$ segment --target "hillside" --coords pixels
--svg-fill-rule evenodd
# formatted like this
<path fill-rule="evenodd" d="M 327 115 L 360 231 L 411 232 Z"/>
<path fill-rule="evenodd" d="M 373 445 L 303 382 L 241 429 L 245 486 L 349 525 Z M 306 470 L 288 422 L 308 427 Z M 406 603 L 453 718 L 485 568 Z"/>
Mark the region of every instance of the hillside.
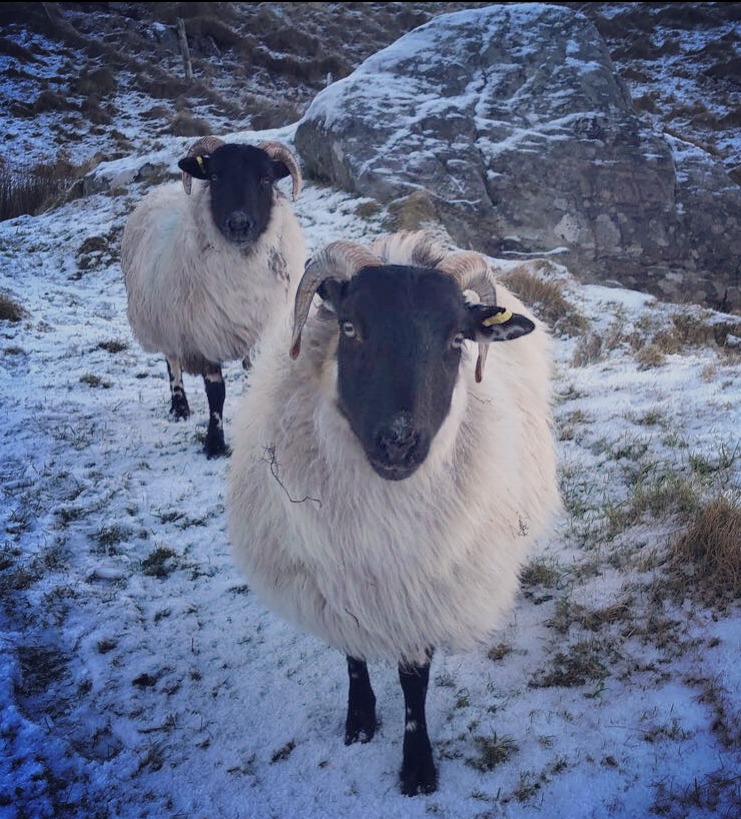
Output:
<path fill-rule="evenodd" d="M 224 486 L 230 458 L 207 459 L 202 452 L 207 413 L 201 379 L 186 378 L 193 416 L 186 421 L 171 421 L 165 362 L 142 351 L 128 326 L 119 252 L 124 222 L 139 198 L 157 181 L 173 176 L 185 142 L 204 129 L 293 143 L 298 117 L 319 88 L 431 14 L 473 4 L 392 3 L 0 3 L 0 93 L 6 116 L 1 179 L 34 177 L 37 167 L 60 174 L 61 191 L 0 222 L 0 811 L 2 819 L 528 819 L 539 817 L 578 819 L 734 819 L 741 815 L 741 607 L 741 317 L 693 305 L 665 303 L 633 290 L 581 283 L 561 264 L 545 260 L 536 275 L 524 277 L 514 261 L 495 260 L 503 280 L 551 327 L 554 351 L 554 427 L 564 508 L 553 535 L 530 556 L 512 617 L 481 651 L 434 658 L 427 717 L 441 784 L 436 794 L 403 797 L 397 787 L 404 712 L 396 669 L 380 663 L 371 668 L 381 724 L 372 743 L 343 745 L 347 678 L 343 656 L 278 619 L 259 601 L 235 566 L 226 534 Z M 739 3 L 590 3 L 577 6 L 595 15 L 645 117 L 714 153 L 733 174 L 739 163 L 737 42 L 731 31 Z M 308 178 L 295 205 L 310 251 L 342 236 L 366 243 L 384 229 L 378 205 Z M 239 396 L 247 384 L 240 362 L 226 365 L 225 437 L 233 442 Z M 175 32 L 178 15 L 186 19 L 194 80 L 187 83 Z"/>
<path fill-rule="evenodd" d="M 0 4 L 0 94 L 7 114 L 2 161 L 21 156 L 24 162 L 50 159 L 61 150 L 76 164 L 120 156 L 161 135 L 181 135 L 279 127 L 298 120 L 315 94 L 329 81 L 347 76 L 362 60 L 435 15 L 486 3 L 4 3 Z M 636 107 L 647 120 L 717 157 L 739 182 L 741 161 L 737 138 L 741 115 L 741 58 L 738 35 L 741 7 L 738 3 L 564 3 L 590 16 L 608 45 L 616 68 L 632 90 Z M 189 82 L 178 41 L 177 18 L 184 19 L 193 77 Z M 49 140 L 42 152 L 30 135 L 49 124 Z"/>

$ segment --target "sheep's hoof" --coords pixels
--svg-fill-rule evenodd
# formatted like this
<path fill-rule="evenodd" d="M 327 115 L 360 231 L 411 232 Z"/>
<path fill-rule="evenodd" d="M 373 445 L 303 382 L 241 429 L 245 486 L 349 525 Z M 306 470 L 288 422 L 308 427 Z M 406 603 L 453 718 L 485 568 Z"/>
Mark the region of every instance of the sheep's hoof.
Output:
<path fill-rule="evenodd" d="M 377 726 L 377 722 L 375 712 L 368 712 L 357 710 L 353 710 L 347 714 L 345 729 L 345 744 L 348 745 L 358 742 L 365 743 L 369 742 L 374 736 Z"/>
<path fill-rule="evenodd" d="M 176 420 L 183 420 L 189 418 L 190 414 L 190 409 L 187 400 L 182 396 L 171 399 L 170 415 Z"/>
<path fill-rule="evenodd" d="M 232 452 L 225 443 L 224 432 L 221 423 L 212 418 L 209 422 L 204 442 L 204 449 L 208 458 L 221 457 L 227 456 Z"/>
<path fill-rule="evenodd" d="M 400 785 L 401 793 L 406 796 L 414 796 L 420 794 L 429 794 L 437 791 L 437 771 L 430 755 L 422 758 L 416 759 L 411 762 L 404 760 L 400 774 Z"/>
<path fill-rule="evenodd" d="M 207 438 L 204 449 L 207 457 L 209 459 L 220 457 L 227 457 L 231 455 L 231 448 L 226 445 L 223 439 L 219 442 L 210 444 Z"/>

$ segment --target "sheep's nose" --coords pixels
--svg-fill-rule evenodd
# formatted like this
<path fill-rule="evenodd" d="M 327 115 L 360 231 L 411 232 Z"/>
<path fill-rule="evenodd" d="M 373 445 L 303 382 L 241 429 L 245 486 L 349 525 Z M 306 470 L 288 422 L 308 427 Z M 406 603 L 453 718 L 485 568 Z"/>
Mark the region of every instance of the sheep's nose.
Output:
<path fill-rule="evenodd" d="M 231 235 L 237 237 L 246 236 L 250 234 L 254 227 L 254 222 L 246 212 L 242 211 L 234 211 L 227 217 L 226 226 Z"/>
<path fill-rule="evenodd" d="M 412 425 L 408 417 L 402 415 L 398 417 L 390 424 L 380 429 L 376 435 L 375 442 L 379 453 L 389 465 L 402 465 L 409 464 L 413 459 L 420 440 L 419 435 Z"/>

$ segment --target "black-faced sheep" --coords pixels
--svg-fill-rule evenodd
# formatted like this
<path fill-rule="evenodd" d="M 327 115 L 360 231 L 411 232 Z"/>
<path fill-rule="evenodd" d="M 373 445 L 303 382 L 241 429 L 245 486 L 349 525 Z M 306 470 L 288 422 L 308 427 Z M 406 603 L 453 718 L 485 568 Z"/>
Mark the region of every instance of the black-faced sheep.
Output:
<path fill-rule="evenodd" d="M 204 450 L 209 457 L 227 453 L 222 424 L 225 392 L 222 363 L 241 359 L 248 367 L 248 355 L 273 307 L 291 300 L 305 263 L 306 251 L 301 230 L 290 203 L 275 185 L 279 180 L 291 175 L 293 199 L 299 195 L 302 179 L 298 163 L 287 147 L 278 142 L 265 142 L 259 146 L 225 143 L 213 136 L 199 139 L 179 162 L 183 181 L 163 185 L 147 194 L 127 220 L 121 244 L 121 264 L 128 299 L 127 314 L 134 335 L 144 350 L 165 355 L 170 380 L 171 414 L 178 420 L 191 414 L 183 383 L 183 372 L 203 376 L 210 414 Z M 191 192 L 192 178 L 203 181 Z"/>
<path fill-rule="evenodd" d="M 472 252 L 449 252 L 425 233 L 404 233 L 378 239 L 370 248 L 346 242 L 331 243 L 313 257 L 297 291 L 292 334 L 290 316 L 266 329 L 250 374 L 250 386 L 237 411 L 228 486 L 229 535 L 235 557 L 256 594 L 272 609 L 347 655 L 349 686 L 345 743 L 370 740 L 376 728 L 375 700 L 366 663 L 377 658 L 397 663 L 406 708 L 400 790 L 407 795 L 436 790 L 438 776 L 426 727 L 425 700 L 433 651 L 462 651 L 484 646 L 513 603 L 523 562 L 533 541 L 546 533 L 560 506 L 551 420 L 551 355 L 549 334 L 510 291 L 494 282 L 487 258 Z M 485 351 L 490 355 L 484 378 Z"/>

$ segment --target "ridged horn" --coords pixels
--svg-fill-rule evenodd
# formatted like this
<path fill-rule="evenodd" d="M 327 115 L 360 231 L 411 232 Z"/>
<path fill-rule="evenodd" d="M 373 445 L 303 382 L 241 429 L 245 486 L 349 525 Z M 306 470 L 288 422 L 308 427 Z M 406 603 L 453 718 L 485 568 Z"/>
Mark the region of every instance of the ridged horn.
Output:
<path fill-rule="evenodd" d="M 200 138 L 189 147 L 187 154 L 188 157 L 193 157 L 199 155 L 213 153 L 216 149 L 225 144 L 222 140 L 214 136 L 209 135 Z M 192 187 L 192 176 L 183 171 L 181 175 L 183 187 L 187 195 L 190 195 Z"/>
<path fill-rule="evenodd" d="M 291 358 L 296 359 L 300 353 L 301 334 L 306 321 L 313 298 L 323 280 L 329 276 L 341 279 L 351 279 L 362 267 L 382 265 L 380 259 L 366 247 L 356 243 L 347 241 L 337 241 L 327 245 L 311 258 L 305 269 L 303 276 L 298 286 L 295 299 L 292 340 L 290 351 Z"/>
<path fill-rule="evenodd" d="M 302 188 L 302 176 L 299 164 L 291 151 L 284 145 L 277 141 L 267 141 L 260 144 L 258 147 L 265 151 L 273 160 L 283 161 L 289 169 L 292 180 L 292 200 L 296 200 Z"/>
<path fill-rule="evenodd" d="M 428 268 L 437 268 L 440 261 L 448 255 L 448 251 L 439 241 L 431 231 L 421 230 L 419 231 L 401 231 L 391 234 L 386 234 L 375 239 L 371 245 L 371 250 L 385 263 L 391 263 L 390 249 L 395 258 L 408 258 L 410 264 L 417 267 Z"/>
<path fill-rule="evenodd" d="M 462 290 L 472 290 L 478 295 L 484 304 L 496 305 L 496 291 L 489 264 L 481 254 L 471 251 L 455 251 L 447 254 L 438 264 L 437 268 L 455 278 Z"/>
<path fill-rule="evenodd" d="M 462 290 L 472 290 L 478 295 L 482 303 L 493 305 L 497 304 L 495 284 L 492 280 L 490 267 L 484 256 L 472 251 L 456 251 L 449 254 L 437 264 L 438 269 L 449 274 L 457 280 Z M 475 372 L 476 383 L 482 381 L 489 345 L 485 343 L 479 343 Z"/>

